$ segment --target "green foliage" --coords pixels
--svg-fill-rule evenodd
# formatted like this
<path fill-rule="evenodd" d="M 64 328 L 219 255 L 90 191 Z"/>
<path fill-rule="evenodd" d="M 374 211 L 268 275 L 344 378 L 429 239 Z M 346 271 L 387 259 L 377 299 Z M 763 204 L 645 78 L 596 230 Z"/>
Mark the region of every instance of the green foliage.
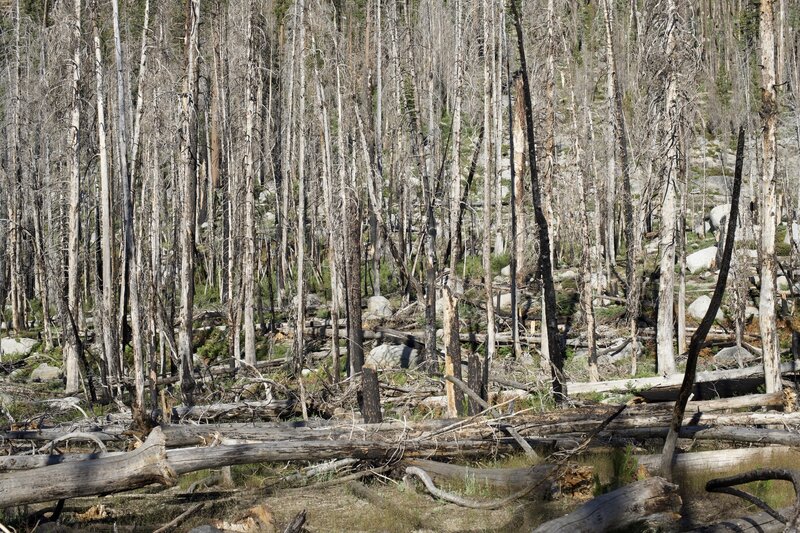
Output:
<path fill-rule="evenodd" d="M 200 342 L 203 342 L 197 349 L 197 353 L 204 361 L 211 362 L 228 357 L 228 338 L 226 333 L 215 328 L 210 331 L 208 336 Z"/>
<path fill-rule="evenodd" d="M 718 72 L 715 80 L 716 92 L 723 109 L 728 109 L 730 105 L 732 90 L 732 81 L 728 72 L 724 65 L 723 65 Z"/>
<path fill-rule="evenodd" d="M 493 275 L 498 275 L 502 269 L 506 266 L 510 264 L 510 253 L 502 253 L 500 254 L 493 254 L 491 257 L 491 267 Z"/>

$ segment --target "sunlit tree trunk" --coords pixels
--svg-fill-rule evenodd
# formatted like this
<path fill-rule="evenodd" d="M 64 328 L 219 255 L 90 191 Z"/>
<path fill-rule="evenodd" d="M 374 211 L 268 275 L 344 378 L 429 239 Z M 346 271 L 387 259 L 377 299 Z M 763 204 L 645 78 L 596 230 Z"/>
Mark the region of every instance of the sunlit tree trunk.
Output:
<path fill-rule="evenodd" d="M 71 120 L 68 139 L 70 147 L 70 172 L 67 264 L 68 268 L 68 308 L 74 322 L 80 324 L 80 275 L 79 252 L 80 226 L 80 190 L 81 186 L 80 157 L 80 97 L 79 88 L 81 69 L 81 0 L 74 0 L 74 19 L 72 29 L 72 36 L 74 48 L 71 69 Z M 78 346 L 68 340 L 64 348 L 66 382 L 65 393 L 72 394 L 80 389 L 80 373 L 78 355 Z"/>
<path fill-rule="evenodd" d="M 200 11 L 199 0 L 187 0 L 186 8 L 185 37 L 186 77 L 181 101 L 180 168 L 182 197 L 180 239 L 181 262 L 180 275 L 180 300 L 181 304 L 178 346 L 180 362 L 181 393 L 184 402 L 188 405 L 193 403 L 194 380 L 192 375 L 193 357 L 193 330 L 194 276 L 195 271 L 194 252 L 195 238 L 197 150 L 196 111 L 197 99 L 199 40 L 198 32 Z"/>
<path fill-rule="evenodd" d="M 678 135 L 679 121 L 677 73 L 674 67 L 676 43 L 677 39 L 676 28 L 678 20 L 675 0 L 669 0 L 667 5 L 665 62 L 667 71 L 667 79 L 665 89 L 666 141 L 666 166 L 663 185 L 661 213 L 659 303 L 657 330 L 657 365 L 659 374 L 668 375 L 675 372 L 674 336 L 674 299 L 676 216 L 676 205 L 679 164 Z"/>
<path fill-rule="evenodd" d="M 254 125 L 256 118 L 256 79 L 254 50 L 255 44 L 253 27 L 256 7 L 252 0 L 249 4 L 249 11 L 247 27 L 247 70 L 245 86 L 246 122 L 245 133 L 245 177 L 244 220 L 244 252 L 242 258 L 243 311 L 244 349 L 244 359 L 247 364 L 254 365 L 256 361 L 255 342 L 254 301 L 255 279 L 254 269 L 255 257 L 254 182 L 254 162 L 255 156 Z"/>
<path fill-rule="evenodd" d="M 760 268 L 759 321 L 762 344 L 766 391 L 770 393 L 781 389 L 780 360 L 775 308 L 776 274 L 775 240 L 777 219 L 777 138 L 778 108 L 776 82 L 776 50 L 774 0 L 762 0 L 760 4 L 760 48 L 761 86 L 762 104 L 761 108 L 762 128 L 762 167 L 760 187 L 760 207 L 759 212 L 761 229 L 760 252 Z"/>

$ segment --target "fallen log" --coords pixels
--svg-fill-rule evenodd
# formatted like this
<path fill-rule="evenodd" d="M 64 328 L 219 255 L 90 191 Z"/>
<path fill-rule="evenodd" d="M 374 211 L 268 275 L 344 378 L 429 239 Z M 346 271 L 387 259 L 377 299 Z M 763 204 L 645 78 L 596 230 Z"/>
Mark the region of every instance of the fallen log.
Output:
<path fill-rule="evenodd" d="M 545 499 L 561 494 L 570 494 L 583 493 L 592 486 L 592 472 L 590 468 L 573 465 L 564 468 L 550 464 L 543 464 L 520 468 L 476 468 L 422 459 L 408 459 L 403 461 L 403 465 L 421 468 L 437 482 L 473 482 L 477 485 L 511 493 L 533 488 L 535 489 L 527 497 Z"/>
<path fill-rule="evenodd" d="M 276 422 L 161 425 L 169 447 L 200 445 L 222 438 L 257 441 L 291 439 L 302 433 L 307 438 L 337 438 L 342 435 L 356 435 L 365 438 L 374 434 L 404 433 L 408 436 L 428 431 L 437 431 L 451 426 L 458 427 L 462 435 L 491 431 L 491 419 L 476 419 L 465 429 L 458 420 L 437 419 L 411 422 L 389 421 L 378 424 L 364 424 L 356 421 L 336 420 L 322 420 L 306 422 Z M 719 414 L 714 411 L 734 409 L 748 409 L 764 407 L 779 408 L 783 406 L 783 393 L 774 393 L 692 402 L 688 404 L 686 425 L 693 426 L 726 424 L 731 425 L 800 424 L 800 414 L 778 412 Z M 514 426 L 526 438 L 546 437 L 590 431 L 614 412 L 618 406 L 600 404 L 533 414 L 527 413 L 502 417 L 503 424 Z M 76 431 L 89 433 L 102 442 L 126 441 L 125 428 L 119 424 L 101 425 L 93 420 L 51 428 L 0 432 L 0 439 L 49 442 Z M 638 428 L 658 428 L 666 425 L 672 403 L 631 405 L 609 426 L 608 430 L 626 430 Z M 211 415 L 226 410 L 222 403 L 213 414 L 206 408 L 197 408 L 197 413 Z M 280 401 L 272 400 L 279 406 Z"/>
<path fill-rule="evenodd" d="M 786 525 L 765 512 L 760 512 L 755 514 L 734 518 L 726 519 L 691 530 L 687 533 L 783 533 Z M 791 512 L 791 508 L 780 509 L 783 515 Z"/>
<path fill-rule="evenodd" d="M 0 508 L 39 502 L 117 492 L 156 483 L 171 485 L 176 479 L 176 471 L 171 467 L 166 455 L 165 439 L 161 431 L 156 428 L 144 444 L 135 451 L 88 461 L 65 463 L 34 470 L 0 474 Z"/>
<path fill-rule="evenodd" d="M 491 440 L 441 441 L 406 441 L 394 443 L 380 441 L 344 440 L 307 441 L 299 439 L 294 441 L 234 444 L 196 448 L 166 449 L 164 436 L 160 428 L 155 428 L 142 446 L 133 452 L 102 455 L 98 459 L 76 462 L 69 462 L 32 470 L 0 473 L 0 508 L 75 497 L 110 493 L 139 488 L 153 483 L 172 484 L 178 475 L 205 469 L 252 463 L 296 461 L 321 461 L 343 458 L 366 460 L 395 461 L 407 457 L 461 457 L 490 456 L 498 452 L 512 451 L 512 443 Z"/>
<path fill-rule="evenodd" d="M 266 418 L 271 419 L 290 416 L 296 412 L 296 403 L 292 400 L 277 400 L 273 399 L 265 401 L 246 401 L 235 403 L 224 403 L 204 405 L 184 406 L 177 406 L 172 408 L 172 420 L 186 419 L 215 420 L 229 418 Z"/>
<path fill-rule="evenodd" d="M 778 445 L 800 447 L 800 433 L 794 431 L 747 427 L 718 426 L 714 427 L 702 426 L 682 426 L 678 437 L 686 439 L 724 441 L 729 442 L 768 445 Z M 638 439 L 655 438 L 666 438 L 667 428 L 662 428 L 639 428 L 604 432 L 600 433 L 600 438 L 634 438 Z"/>
<path fill-rule="evenodd" d="M 591 500 L 566 516 L 544 523 L 535 529 L 533 533 L 559 533 L 565 531 L 572 533 L 587 533 L 623 529 L 644 522 L 671 523 L 678 519 L 682 500 L 677 493 L 678 486 L 670 483 L 659 476 L 636 482 Z"/>
<path fill-rule="evenodd" d="M 673 375 L 641 378 L 624 379 L 600 382 L 569 382 L 567 385 L 570 395 L 597 392 L 612 392 L 616 391 L 625 392 L 648 388 L 681 385 L 683 378 L 683 374 L 671 374 Z M 740 369 L 698 372 L 695 381 L 697 383 L 744 378 L 750 378 L 763 376 L 763 366 L 754 366 Z M 791 373 L 800 371 L 800 361 L 792 361 L 781 364 L 781 373 Z"/>
<path fill-rule="evenodd" d="M 701 472 L 705 475 L 724 475 L 741 472 L 768 465 L 776 468 L 785 467 L 789 468 L 796 464 L 800 456 L 796 450 L 787 446 L 769 446 L 767 447 L 741 448 L 676 454 L 673 460 L 673 471 L 676 477 L 684 477 Z M 639 465 L 649 473 L 656 473 L 660 471 L 661 465 L 661 454 L 635 456 Z"/>

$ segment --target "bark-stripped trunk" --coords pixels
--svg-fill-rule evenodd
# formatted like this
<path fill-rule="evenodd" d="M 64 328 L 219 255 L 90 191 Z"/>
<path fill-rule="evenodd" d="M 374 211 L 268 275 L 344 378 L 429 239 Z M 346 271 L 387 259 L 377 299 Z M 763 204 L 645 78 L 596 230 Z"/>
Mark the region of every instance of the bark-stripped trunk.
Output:
<path fill-rule="evenodd" d="M 494 0 L 483 0 L 483 38 L 485 44 L 483 70 L 483 125 L 486 139 L 483 146 L 484 173 L 483 194 L 483 236 L 482 261 L 487 323 L 486 329 L 485 356 L 483 367 L 482 383 L 488 383 L 488 370 L 496 352 L 495 323 L 493 295 L 493 278 L 491 266 L 491 244 L 490 240 L 492 225 L 492 190 L 496 168 L 493 164 L 493 148 L 496 140 L 492 126 L 493 104 L 493 81 L 495 46 L 494 34 L 495 18 L 495 5 Z"/>
<path fill-rule="evenodd" d="M 305 324 L 305 276 L 304 272 L 305 260 L 305 220 L 306 216 L 305 167 L 305 117 L 306 95 L 305 41 L 305 9 L 304 0 L 298 0 L 297 30 L 300 50 L 299 57 L 299 97 L 297 134 L 298 138 L 297 167 L 298 193 L 296 258 L 297 262 L 296 281 L 296 289 L 297 307 L 294 355 L 294 365 L 296 372 L 300 371 L 305 363 L 305 341 L 304 336 Z"/>
<path fill-rule="evenodd" d="M 667 147 L 666 164 L 661 211 L 659 304 L 657 330 L 657 368 L 660 375 L 668 375 L 675 372 L 674 335 L 674 282 L 676 223 L 676 211 L 677 185 L 679 166 L 678 136 L 679 120 L 677 80 L 677 73 L 674 67 L 677 42 L 676 27 L 678 22 L 676 0 L 669 0 L 667 8 L 666 43 L 665 63 L 668 71 L 665 92 L 666 135 L 665 140 Z"/>
<path fill-rule="evenodd" d="M 249 13 L 247 27 L 247 67 L 245 94 L 246 116 L 245 139 L 245 177 L 244 220 L 244 253 L 242 259 L 243 308 L 244 351 L 244 361 L 250 365 L 254 365 L 256 361 L 255 344 L 254 297 L 255 285 L 254 265 L 255 261 L 255 228 L 254 205 L 254 161 L 255 157 L 254 126 L 256 115 L 256 79 L 254 49 L 255 45 L 253 24 L 256 13 L 256 7 L 252 0 L 249 4 Z"/>
<path fill-rule="evenodd" d="M 762 167 L 760 187 L 760 201 L 759 212 L 761 229 L 760 252 L 760 268 L 759 319 L 766 387 L 767 393 L 781 390 L 780 361 L 775 309 L 776 275 L 775 241 L 777 218 L 777 139 L 778 107 L 776 85 L 776 50 L 774 0 L 762 0 L 760 4 L 760 22 L 759 29 L 761 52 L 761 85 L 762 105 L 760 114 L 762 119 Z"/>
<path fill-rule="evenodd" d="M 450 174 L 450 199 L 449 214 L 450 242 L 452 246 L 459 241 L 458 233 L 459 229 L 458 219 L 461 195 L 461 167 L 460 162 L 462 89 L 463 67 L 461 3 L 456 3 L 455 38 L 456 36 L 455 66 L 456 84 L 452 126 L 453 144 Z M 460 348 L 458 302 L 459 280 L 457 272 L 458 253 L 452 251 L 450 258 L 448 280 L 444 295 L 443 317 L 444 323 L 445 364 L 444 375 L 461 379 L 461 352 Z M 448 416 L 457 417 L 463 410 L 463 392 L 450 381 L 445 382 Z"/>
<path fill-rule="evenodd" d="M 104 360 L 108 374 L 112 380 L 120 378 L 120 372 L 116 334 L 113 271 L 112 243 L 113 239 L 111 186 L 109 172 L 105 111 L 103 68 L 100 36 L 97 21 L 97 7 L 95 2 L 93 6 L 95 12 L 93 34 L 95 61 L 98 147 L 99 151 L 100 194 L 102 272 L 101 318 L 102 322 Z"/>
<path fill-rule="evenodd" d="M 68 294 L 67 308 L 76 324 L 80 324 L 80 279 L 79 250 L 80 228 L 80 147 L 80 98 L 79 89 L 81 65 L 81 0 L 75 0 L 72 34 L 74 48 L 72 63 L 71 88 L 72 106 L 69 139 L 71 160 L 70 169 L 68 236 Z M 75 343 L 68 340 L 64 348 L 66 382 L 65 393 L 70 394 L 77 392 L 80 387 L 80 375 L 78 353 L 79 348 Z"/>
<path fill-rule="evenodd" d="M 9 186 L 8 217 L 10 222 L 9 235 L 10 291 L 12 314 L 12 329 L 17 333 L 25 327 L 25 300 L 24 283 L 22 271 L 22 234 L 21 229 L 22 193 L 22 169 L 20 153 L 20 127 L 21 77 L 22 71 L 20 47 L 20 0 L 16 0 L 14 6 L 14 83 L 13 92 L 10 158 L 10 166 L 12 173 L 9 180 Z"/>
<path fill-rule="evenodd" d="M 182 195 L 180 241 L 181 258 L 180 281 L 180 299 L 181 303 L 178 347 L 180 362 L 181 394 L 186 405 L 191 405 L 193 401 L 194 380 L 192 376 L 193 356 L 193 321 L 194 283 L 194 259 L 196 200 L 197 144 L 196 117 L 198 73 L 198 51 L 199 0 L 187 0 L 186 8 L 185 37 L 186 77 L 181 103 L 181 128 L 180 137 L 181 187 Z"/>

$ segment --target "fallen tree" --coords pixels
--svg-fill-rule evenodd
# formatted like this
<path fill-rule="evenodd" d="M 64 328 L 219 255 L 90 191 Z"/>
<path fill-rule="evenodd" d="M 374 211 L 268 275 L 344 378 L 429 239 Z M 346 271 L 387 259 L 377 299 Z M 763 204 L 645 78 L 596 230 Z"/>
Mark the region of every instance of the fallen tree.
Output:
<path fill-rule="evenodd" d="M 406 457 L 453 457 L 486 456 L 513 449 L 513 441 L 431 439 L 420 441 L 409 440 L 391 443 L 378 440 L 312 440 L 297 439 L 293 441 L 227 444 L 194 448 L 167 449 L 164 435 L 160 428 L 155 428 L 142 446 L 132 452 L 103 454 L 92 460 L 70 461 L 31 470 L 0 473 L 0 508 L 81 496 L 105 494 L 138 488 L 155 483 L 171 485 L 178 475 L 204 469 L 252 463 L 296 461 L 320 461 L 343 458 L 391 462 Z"/>
<path fill-rule="evenodd" d="M 650 525 L 672 523 L 680 516 L 681 499 L 677 492 L 678 486 L 670 483 L 659 476 L 636 482 L 591 500 L 566 516 L 544 523 L 534 530 L 534 533 L 559 533 L 565 531 L 572 533 L 590 533 L 628 528 L 636 524 L 646 523 Z"/>

